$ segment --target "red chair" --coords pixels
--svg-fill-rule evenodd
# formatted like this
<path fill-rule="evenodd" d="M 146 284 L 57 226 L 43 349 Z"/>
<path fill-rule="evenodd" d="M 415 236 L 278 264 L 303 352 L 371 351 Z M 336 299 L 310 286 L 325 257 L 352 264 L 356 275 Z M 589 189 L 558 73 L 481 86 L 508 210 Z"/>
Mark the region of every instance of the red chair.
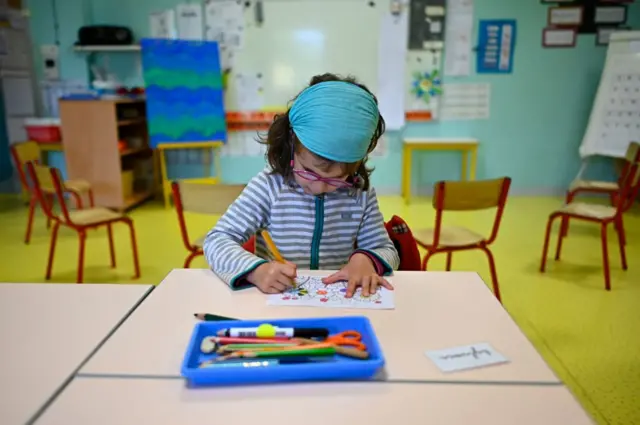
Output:
<path fill-rule="evenodd" d="M 172 186 L 173 198 L 179 223 L 182 241 L 188 252 L 183 268 L 189 268 L 194 258 L 204 255 L 203 251 L 204 235 L 192 241 L 189 236 L 185 216 L 185 212 L 218 216 L 224 214 L 230 205 L 240 194 L 246 185 L 232 185 L 201 183 L 185 181 L 173 181 Z M 246 250 L 255 253 L 255 237 L 251 237 L 242 247 Z"/>
<path fill-rule="evenodd" d="M 446 270 L 451 271 L 452 254 L 459 251 L 479 249 L 485 253 L 488 259 L 492 280 L 494 294 L 501 303 L 501 297 L 494 258 L 489 246 L 496 240 L 511 181 L 509 176 L 497 179 L 476 181 L 444 181 L 436 183 L 433 204 L 436 211 L 435 228 L 427 230 L 419 230 L 415 232 L 415 238 L 419 246 L 427 250 L 422 262 L 422 269 L 427 271 L 427 265 L 430 258 L 437 253 L 447 253 Z M 442 226 L 443 211 L 476 211 L 495 207 L 496 213 L 491 233 L 488 238 L 471 230 L 462 227 Z"/>
<path fill-rule="evenodd" d="M 28 162 L 32 162 L 39 163 L 41 158 L 41 151 L 39 145 L 35 142 L 30 141 L 28 142 L 17 143 L 10 146 L 10 152 L 22 186 L 23 190 L 28 193 L 30 198 L 29 203 L 28 219 L 25 237 L 25 243 L 29 244 L 32 229 L 35 207 L 38 202 L 34 192 L 29 184 L 25 171 Z M 94 206 L 93 192 L 89 183 L 84 180 L 66 180 L 63 184 L 63 192 L 71 194 L 74 197 L 77 209 L 82 209 L 82 195 L 88 195 L 90 206 Z M 52 201 L 54 195 L 46 193 L 47 203 Z M 50 220 L 47 220 L 47 227 L 50 227 Z"/>
<path fill-rule="evenodd" d="M 66 208 L 62 180 L 58 169 L 27 162 L 27 167 L 36 197 L 48 218 L 54 223 L 51 235 L 50 249 L 45 277 L 48 281 L 51 277 L 58 231 L 60 226 L 65 226 L 77 232 L 79 237 L 79 249 L 77 275 L 77 283 L 83 283 L 84 253 L 87 230 L 103 226 L 107 228 L 111 261 L 111 266 L 116 267 L 116 261 L 112 231 L 112 224 L 120 222 L 124 223 L 129 227 L 131 240 L 135 273 L 134 278 L 140 278 L 140 272 L 137 247 L 133 222 L 129 217 L 105 208 L 97 207 L 70 211 Z M 59 205 L 60 215 L 53 210 L 53 203 L 48 202 L 46 194 L 53 194 Z"/>
<path fill-rule="evenodd" d="M 600 224 L 601 232 L 601 242 L 603 257 L 603 265 L 606 291 L 611 289 L 607 237 L 607 228 L 609 224 L 613 224 L 617 230 L 621 260 L 623 270 L 627 270 L 626 254 L 625 250 L 626 238 L 623 222 L 623 214 L 631 208 L 640 188 L 640 169 L 638 164 L 633 164 L 626 175 L 620 190 L 616 196 L 616 207 L 598 204 L 572 202 L 551 213 L 548 219 L 543 247 L 540 271 L 544 273 L 545 269 L 550 235 L 554 219 L 561 218 L 561 226 L 558 236 L 555 259 L 559 261 L 562 247 L 562 240 L 566 237 L 569 219 L 576 219 Z"/>
<path fill-rule="evenodd" d="M 628 146 L 619 178 L 616 182 L 587 180 L 574 180 L 571 184 L 566 196 L 566 203 L 570 204 L 579 193 L 595 193 L 608 195 L 612 206 L 615 206 L 617 202 L 616 196 L 620 193 L 621 188 L 632 166 L 640 162 L 640 144 L 632 141 Z M 567 220 L 563 220 L 563 235 L 566 236 L 568 231 L 568 224 Z"/>

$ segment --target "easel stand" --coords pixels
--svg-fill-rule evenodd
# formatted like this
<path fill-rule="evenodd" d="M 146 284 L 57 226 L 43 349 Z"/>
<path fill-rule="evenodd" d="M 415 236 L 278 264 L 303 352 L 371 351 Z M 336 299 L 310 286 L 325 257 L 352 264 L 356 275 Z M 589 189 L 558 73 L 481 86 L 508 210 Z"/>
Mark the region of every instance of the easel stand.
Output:
<path fill-rule="evenodd" d="M 160 159 L 160 165 L 162 184 L 162 189 L 165 206 L 165 208 L 170 208 L 171 185 L 171 181 L 168 177 L 165 152 L 168 150 L 201 149 L 204 151 L 203 159 L 204 177 L 197 178 L 181 179 L 187 181 L 214 184 L 218 184 L 221 180 L 220 155 L 220 150 L 223 146 L 223 142 L 217 141 L 209 142 L 191 142 L 169 143 L 162 143 L 157 146 L 158 155 Z M 213 155 L 213 159 L 215 171 L 215 175 L 210 175 L 211 171 L 210 159 L 209 155 Z"/>

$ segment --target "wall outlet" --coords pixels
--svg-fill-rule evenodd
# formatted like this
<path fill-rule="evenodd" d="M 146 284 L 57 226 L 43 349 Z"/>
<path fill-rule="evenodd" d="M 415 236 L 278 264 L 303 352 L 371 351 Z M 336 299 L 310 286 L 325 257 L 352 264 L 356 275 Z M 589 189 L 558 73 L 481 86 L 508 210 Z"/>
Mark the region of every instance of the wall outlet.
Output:
<path fill-rule="evenodd" d="M 59 49 L 57 45 L 41 45 L 40 49 L 43 63 L 43 73 L 46 80 L 59 80 Z"/>

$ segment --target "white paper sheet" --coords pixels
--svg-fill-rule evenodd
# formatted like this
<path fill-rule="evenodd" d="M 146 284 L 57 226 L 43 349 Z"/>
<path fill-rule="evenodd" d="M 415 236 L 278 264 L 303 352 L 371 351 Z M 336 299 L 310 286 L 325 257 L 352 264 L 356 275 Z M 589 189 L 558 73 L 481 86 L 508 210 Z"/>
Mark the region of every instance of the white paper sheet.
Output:
<path fill-rule="evenodd" d="M 233 67 L 236 52 L 243 47 L 244 41 L 245 22 L 244 17 L 243 4 L 239 3 L 235 0 L 205 0 L 205 39 L 218 42 L 220 50 L 221 66 L 224 69 L 229 69 Z"/>
<path fill-rule="evenodd" d="M 175 11 L 172 9 L 171 9 L 160 12 L 151 13 L 149 17 L 150 25 L 150 38 L 171 39 L 175 39 L 177 36 L 177 32 Z"/>
<path fill-rule="evenodd" d="M 444 72 L 445 76 L 467 76 L 471 74 L 473 15 L 473 0 L 450 0 L 447 16 L 445 35 L 445 55 Z"/>
<path fill-rule="evenodd" d="M 261 110 L 264 106 L 264 98 L 261 74 L 257 73 L 236 73 L 234 81 L 234 86 L 237 106 L 240 111 L 254 111 Z"/>
<path fill-rule="evenodd" d="M 225 46 L 234 49 L 238 49 L 243 46 L 244 38 L 244 17 L 243 4 L 233 0 L 207 0 L 205 3 L 205 23 L 207 30 L 206 36 L 208 40 L 216 41 Z"/>
<path fill-rule="evenodd" d="M 327 285 L 322 282 L 322 277 L 312 276 L 299 276 L 296 280 L 298 287 L 281 294 L 268 295 L 267 305 L 282 306 L 306 306 L 336 308 L 373 309 L 395 309 L 394 292 L 381 287 L 376 292 L 376 293 L 368 297 L 361 296 L 361 292 L 359 288 L 351 299 L 345 297 L 347 282 L 339 282 Z"/>
<path fill-rule="evenodd" d="M 453 84 L 445 84 L 443 87 L 442 106 L 440 111 L 442 120 L 459 120 L 488 119 L 490 115 L 490 83 L 479 83 L 457 84 Z"/>
<path fill-rule="evenodd" d="M 246 156 L 256 157 L 262 155 L 262 148 L 261 150 L 262 145 L 256 140 L 258 135 L 253 131 L 248 131 L 243 133 L 242 137 L 244 145 L 244 152 Z"/>
<path fill-rule="evenodd" d="M 501 364 L 509 361 L 503 355 L 499 353 L 488 343 L 479 343 L 470 345 L 456 347 L 439 350 L 428 351 L 424 354 L 431 359 L 442 372 L 452 372 L 477 368 L 492 365 Z"/>
<path fill-rule="evenodd" d="M 203 16 L 202 5 L 199 3 L 185 3 L 176 5 L 178 37 L 183 40 L 203 40 Z"/>
<path fill-rule="evenodd" d="M 380 111 L 385 120 L 386 128 L 390 130 L 400 130 L 405 124 L 405 85 L 407 48 L 408 14 L 404 12 L 398 16 L 382 14 L 378 50 L 378 98 Z"/>

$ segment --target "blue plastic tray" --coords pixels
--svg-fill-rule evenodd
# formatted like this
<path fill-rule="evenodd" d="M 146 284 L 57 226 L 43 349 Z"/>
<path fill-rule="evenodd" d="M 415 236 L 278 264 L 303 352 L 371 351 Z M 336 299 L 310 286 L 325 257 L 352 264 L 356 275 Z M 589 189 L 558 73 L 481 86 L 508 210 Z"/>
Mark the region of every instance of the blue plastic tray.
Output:
<path fill-rule="evenodd" d="M 240 384 L 249 384 L 294 381 L 345 380 L 362 380 L 371 379 L 385 364 L 382 350 L 369 320 L 362 316 L 343 316 L 341 317 L 290 319 L 278 319 L 202 322 L 196 325 L 193 332 L 182 363 L 181 373 L 189 382 L 190 386 L 202 386 Z M 198 368 L 199 364 L 216 356 L 215 354 L 205 354 L 200 351 L 200 345 L 203 338 L 216 335 L 219 330 L 232 327 L 254 327 L 265 323 L 283 327 L 316 327 L 327 328 L 331 335 L 349 330 L 359 331 L 362 336 L 362 341 L 367 347 L 369 358 L 365 360 L 351 358 L 339 355 L 318 357 L 318 362 L 308 363 L 286 364 L 263 367 L 235 368 Z"/>

